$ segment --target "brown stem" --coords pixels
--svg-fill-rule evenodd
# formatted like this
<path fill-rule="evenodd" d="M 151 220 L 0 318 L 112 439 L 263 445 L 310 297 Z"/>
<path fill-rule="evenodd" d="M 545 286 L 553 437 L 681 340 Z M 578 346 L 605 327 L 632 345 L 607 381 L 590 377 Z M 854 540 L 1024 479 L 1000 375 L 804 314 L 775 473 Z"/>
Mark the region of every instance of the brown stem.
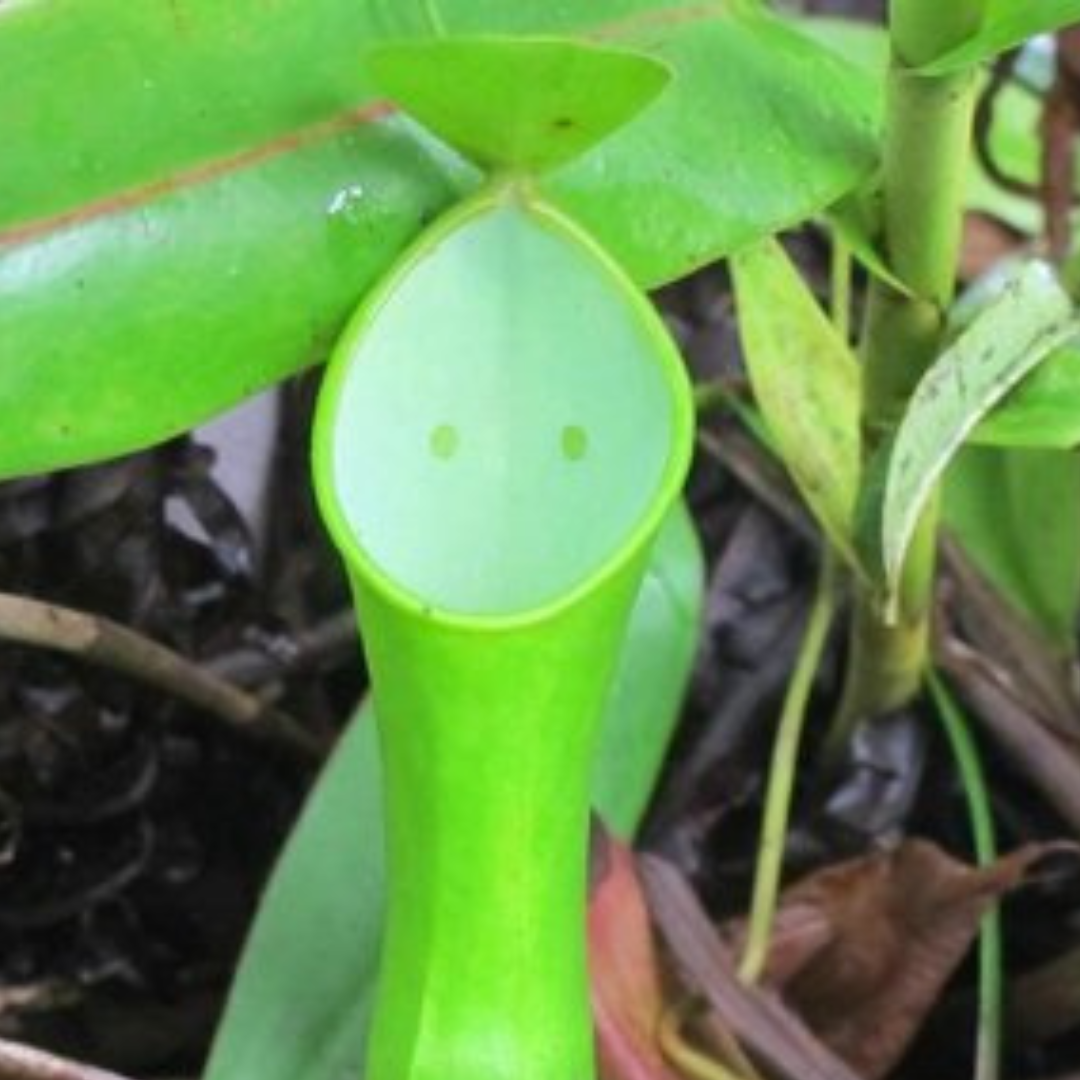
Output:
<path fill-rule="evenodd" d="M 123 673 L 164 690 L 178 699 L 219 717 L 239 731 L 276 742 L 309 759 L 321 757 L 324 748 L 293 719 L 160 644 L 135 631 L 104 618 L 25 597 L 0 592 L 0 639 L 62 652 Z"/>
<path fill-rule="evenodd" d="M 118 1074 L 56 1056 L 41 1050 L 21 1044 L 0 1039 L 0 1080 L 127 1080 Z"/>
<path fill-rule="evenodd" d="M 1071 246 L 1071 218 L 1074 184 L 1073 150 L 1080 123 L 1080 28 L 1071 28 L 1058 35 L 1056 78 L 1045 103 L 1042 119 L 1042 143 L 1041 186 L 1047 242 L 1050 256 L 1057 263 L 1063 263 L 1069 254 Z"/>
<path fill-rule="evenodd" d="M 1040 196 L 1039 187 L 1031 181 L 1009 174 L 994 153 L 992 140 L 998 99 L 1013 80 L 1017 57 L 1016 53 L 1009 53 L 999 59 L 992 69 L 986 87 L 979 96 L 974 116 L 974 147 L 978 161 L 989 178 L 998 186 L 1006 191 L 1024 198 L 1035 200 Z"/>

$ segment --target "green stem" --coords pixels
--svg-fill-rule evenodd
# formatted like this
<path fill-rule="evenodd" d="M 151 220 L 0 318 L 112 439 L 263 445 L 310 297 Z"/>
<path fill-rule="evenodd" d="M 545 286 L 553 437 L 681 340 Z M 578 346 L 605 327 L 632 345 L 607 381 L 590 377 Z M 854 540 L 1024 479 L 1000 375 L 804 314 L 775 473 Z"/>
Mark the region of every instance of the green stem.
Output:
<path fill-rule="evenodd" d="M 852 251 L 834 229 L 832 241 L 831 266 L 831 317 L 839 335 L 846 343 L 850 341 L 851 335 Z"/>
<path fill-rule="evenodd" d="M 932 78 L 912 70 L 959 43 L 980 27 L 985 0 L 892 0 L 892 53 L 884 143 L 882 245 L 892 272 L 911 289 L 910 296 L 879 280 L 871 286 L 862 349 L 864 364 L 864 436 L 867 461 L 888 443 L 919 381 L 940 350 L 947 312 L 954 295 L 977 78 L 976 70 Z M 900 604 L 896 620 L 888 624 L 881 613 L 880 598 L 862 586 L 857 597 L 849 675 L 831 745 L 841 745 L 857 721 L 905 703 L 917 694 L 927 660 L 929 611 L 934 574 L 938 513 L 935 499 L 922 519 L 902 574 Z"/>
<path fill-rule="evenodd" d="M 761 838 L 758 847 L 753 895 L 746 944 L 739 971 L 740 978 L 749 983 L 757 982 L 765 967 L 779 896 L 785 845 L 808 702 L 834 613 L 836 568 L 833 553 L 825 552 L 816 593 L 797 661 L 783 704 L 770 770 Z"/>
<path fill-rule="evenodd" d="M 928 675 L 928 683 L 954 755 L 967 800 L 976 857 L 980 866 L 989 866 L 998 856 L 996 833 L 988 787 L 977 746 L 964 716 L 940 678 L 932 670 Z M 1003 999 L 1003 946 L 1000 907 L 995 903 L 987 912 L 981 924 L 979 948 L 979 1024 L 976 1055 L 975 1080 L 998 1080 L 1000 1070 Z"/>

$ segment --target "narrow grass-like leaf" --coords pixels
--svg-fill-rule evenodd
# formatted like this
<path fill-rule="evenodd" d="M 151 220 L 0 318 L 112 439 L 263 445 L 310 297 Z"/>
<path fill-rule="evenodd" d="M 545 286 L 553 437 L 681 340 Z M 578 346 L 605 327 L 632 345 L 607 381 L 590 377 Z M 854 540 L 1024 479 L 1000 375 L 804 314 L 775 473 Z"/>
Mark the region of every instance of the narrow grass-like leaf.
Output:
<path fill-rule="evenodd" d="M 670 80 L 670 70 L 657 60 L 630 51 L 560 39 L 479 37 L 475 38 L 445 38 L 383 46 L 370 53 L 369 64 L 376 82 L 395 102 L 473 162 L 486 169 L 512 168 L 537 173 L 574 160 L 626 123 L 657 97 Z"/>
<path fill-rule="evenodd" d="M 889 266 L 881 241 L 882 229 L 871 201 L 856 192 L 829 209 L 826 219 L 862 266 L 871 274 L 903 295 L 911 295 L 911 291 Z"/>
<path fill-rule="evenodd" d="M 1021 44 L 1036 35 L 1052 32 L 1080 20 L 1080 0 L 989 0 L 981 28 L 973 37 L 919 70 L 924 74 L 937 76 L 953 73 L 986 61 Z"/>
<path fill-rule="evenodd" d="M 897 583 L 908 546 L 921 513 L 944 470 L 974 427 L 1019 380 L 1078 330 L 1071 301 L 1047 266 L 1034 262 L 1021 269 L 949 349 L 934 364 L 918 385 L 891 449 L 885 479 L 879 531 L 884 575 L 891 592 Z"/>
<path fill-rule="evenodd" d="M 337 1080 L 360 1076 L 383 930 L 386 884 L 383 838 L 383 786 L 373 710 L 368 705 L 353 719 L 313 790 L 267 888 L 247 944 L 205 1075 L 206 1080 Z M 636 604 L 602 723 L 593 781 L 593 801 L 604 820 L 623 840 L 632 837 L 663 761 L 694 653 L 703 591 L 702 555 L 685 507 L 676 507 L 661 534 Z"/>
<path fill-rule="evenodd" d="M 1060 650 L 1066 653 L 1075 652 L 1077 615 L 1080 608 L 1080 457 L 1068 451 L 1009 450 L 965 446 L 950 467 L 945 480 L 944 514 L 947 526 L 979 568 L 1002 594 Z"/>
<path fill-rule="evenodd" d="M 998 860 L 998 843 L 991 799 L 982 758 L 966 717 L 944 683 L 932 670 L 929 675 L 929 687 L 952 751 L 967 803 L 972 839 L 978 865 L 984 868 L 992 866 Z M 1001 1066 L 1004 958 L 1003 953 L 1003 931 L 1000 907 L 996 902 L 983 916 L 980 927 L 978 993 L 978 1030 L 976 1040 L 975 1080 L 998 1080 Z"/>
<path fill-rule="evenodd" d="M 770 239 L 735 255 L 731 262 L 736 291 L 740 331 L 754 393 L 781 454 L 798 487 L 832 544 L 850 560 L 854 560 L 853 517 L 860 479 L 859 375 L 856 361 L 778 242 Z"/>
<path fill-rule="evenodd" d="M 765 969 L 773 939 L 791 812 L 794 801 L 799 762 L 810 700 L 835 613 L 836 601 L 835 563 L 830 553 L 826 553 L 819 576 L 815 597 L 784 698 L 771 757 L 763 818 L 758 846 L 752 898 L 745 945 L 740 964 L 740 978 L 751 984 L 760 981 Z"/>

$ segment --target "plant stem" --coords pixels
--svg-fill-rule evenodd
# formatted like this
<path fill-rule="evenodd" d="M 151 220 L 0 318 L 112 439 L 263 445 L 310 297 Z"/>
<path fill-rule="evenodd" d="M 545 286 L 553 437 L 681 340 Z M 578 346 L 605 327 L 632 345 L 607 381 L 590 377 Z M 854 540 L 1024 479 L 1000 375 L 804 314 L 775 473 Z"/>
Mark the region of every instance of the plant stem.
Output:
<path fill-rule="evenodd" d="M 745 1080 L 744 1076 L 727 1068 L 724 1064 L 697 1051 L 684 1038 L 681 1031 L 681 1017 L 678 1009 L 668 1009 L 662 1017 L 658 1026 L 657 1035 L 662 1053 L 688 1080 Z"/>
<path fill-rule="evenodd" d="M 136 631 L 105 618 L 23 596 L 0 592 L 0 641 L 43 648 L 75 656 L 91 664 L 117 671 L 161 690 L 228 723 L 234 730 L 284 746 L 305 760 L 320 760 L 327 748 L 293 718 L 209 670 Z"/>
<path fill-rule="evenodd" d="M 884 141 L 882 247 L 894 274 L 912 290 L 909 296 L 879 280 L 870 289 L 862 349 L 864 364 L 864 440 L 867 460 L 888 444 L 913 391 L 940 349 L 947 311 L 953 299 L 961 235 L 964 190 L 978 77 L 975 70 L 931 78 L 912 70 L 964 40 L 980 25 L 985 0 L 893 0 L 891 12 L 892 54 Z M 934 499 L 919 525 L 902 575 L 897 620 L 887 625 L 878 598 L 865 587 L 858 588 L 849 676 L 831 746 L 841 745 L 857 721 L 902 705 L 918 692 L 927 657 L 930 598 L 934 576 L 938 509 Z"/>
<path fill-rule="evenodd" d="M 846 343 L 850 342 L 851 328 L 852 251 L 835 229 L 833 232 L 830 270 L 831 274 L 830 292 L 832 320 L 839 335 Z"/>
<path fill-rule="evenodd" d="M 763 826 L 758 848 L 752 902 L 745 949 L 741 960 L 739 974 L 743 982 L 754 983 L 759 980 L 766 964 L 780 890 L 785 844 L 808 702 L 834 613 L 836 567 L 833 553 L 825 551 L 815 597 L 794 671 L 784 701 L 770 768 Z"/>
<path fill-rule="evenodd" d="M 987 867 L 997 859 L 997 839 L 988 787 L 977 747 L 965 718 L 941 679 L 932 671 L 928 674 L 928 683 L 953 752 L 967 799 L 977 863 Z M 986 912 L 981 924 L 979 948 L 979 1026 L 977 1038 L 975 1080 L 998 1080 L 1000 1069 L 1003 993 L 1003 948 L 1000 906 L 996 903 Z"/>
<path fill-rule="evenodd" d="M 937 0 L 892 0 L 890 10 L 890 25 L 894 52 L 905 65 L 912 67 L 928 64 L 945 52 L 960 44 L 980 28 L 986 9 L 986 0 L 950 0 L 946 5 Z"/>
<path fill-rule="evenodd" d="M 120 1075 L 51 1054 L 31 1046 L 0 1039 L 0 1077 L 4 1080 L 126 1080 Z"/>

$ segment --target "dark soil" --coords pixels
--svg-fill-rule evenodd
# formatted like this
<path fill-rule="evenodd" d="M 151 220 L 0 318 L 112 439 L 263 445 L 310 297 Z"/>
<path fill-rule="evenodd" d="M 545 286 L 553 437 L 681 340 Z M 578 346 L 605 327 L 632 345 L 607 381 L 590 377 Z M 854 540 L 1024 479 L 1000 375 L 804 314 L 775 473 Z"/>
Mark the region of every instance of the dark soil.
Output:
<path fill-rule="evenodd" d="M 262 883 L 315 771 L 311 762 L 242 734 L 152 688 L 73 659 L 38 650 L 6 648 L 0 654 L 0 1031 L 135 1073 L 194 1068 L 201 1058 Z M 211 475 L 212 455 L 188 439 L 113 464 L 0 486 L 0 588 L 115 619 L 248 686 L 300 718 L 310 730 L 329 736 L 346 720 L 365 685 L 344 584 L 315 521 L 306 479 L 307 392 L 301 385 L 290 392 L 274 481 L 272 527 L 257 551 L 246 524 Z"/>

